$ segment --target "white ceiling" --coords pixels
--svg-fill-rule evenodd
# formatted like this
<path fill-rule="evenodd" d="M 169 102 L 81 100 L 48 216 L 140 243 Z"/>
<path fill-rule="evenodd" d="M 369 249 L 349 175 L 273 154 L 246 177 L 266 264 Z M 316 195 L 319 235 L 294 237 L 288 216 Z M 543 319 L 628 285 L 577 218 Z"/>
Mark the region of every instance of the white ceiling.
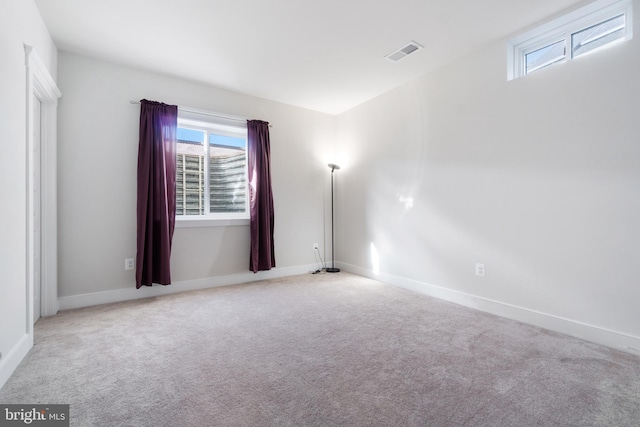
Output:
<path fill-rule="evenodd" d="M 401 85 L 497 39 L 507 36 L 583 1 L 577 0 L 205 0 L 35 0 L 57 46 L 61 50 L 182 77 L 252 95 L 332 114 L 340 113 L 378 95 Z M 384 56 L 413 40 L 426 47 L 397 63 L 386 60 Z"/>

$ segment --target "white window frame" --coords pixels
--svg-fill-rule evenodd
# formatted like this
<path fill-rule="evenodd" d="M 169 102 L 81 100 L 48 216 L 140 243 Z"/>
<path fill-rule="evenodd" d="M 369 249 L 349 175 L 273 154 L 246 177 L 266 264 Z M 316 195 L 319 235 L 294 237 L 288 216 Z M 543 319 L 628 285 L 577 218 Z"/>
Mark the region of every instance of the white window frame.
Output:
<path fill-rule="evenodd" d="M 632 0 L 599 0 L 585 6 L 526 32 L 508 41 L 507 46 L 507 81 L 527 75 L 525 61 L 526 55 L 530 53 L 559 41 L 565 40 L 565 59 L 559 63 L 572 60 L 571 35 L 622 14 L 625 14 L 625 37 L 621 41 L 632 40 L 633 32 Z M 593 52 L 612 45 L 608 44 L 591 51 Z"/>
<path fill-rule="evenodd" d="M 241 119 L 229 118 L 211 113 L 179 109 L 177 127 L 197 130 L 205 132 L 204 150 L 205 188 L 205 200 L 204 215 L 176 215 L 176 228 L 193 227 L 205 227 L 226 226 L 249 225 L 249 193 L 248 170 L 248 160 L 245 164 L 245 176 L 247 188 L 246 195 L 246 211 L 242 213 L 210 213 L 209 195 L 209 180 L 208 176 L 209 166 L 209 133 L 220 135 L 235 136 L 242 135 L 247 143 L 245 147 L 248 156 L 247 126 Z"/>

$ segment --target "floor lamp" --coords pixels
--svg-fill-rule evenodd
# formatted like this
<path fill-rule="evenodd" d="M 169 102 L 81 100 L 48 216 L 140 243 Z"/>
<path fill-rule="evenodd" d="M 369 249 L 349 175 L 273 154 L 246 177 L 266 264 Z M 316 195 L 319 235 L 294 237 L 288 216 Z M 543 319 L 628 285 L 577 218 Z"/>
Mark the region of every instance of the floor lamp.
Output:
<path fill-rule="evenodd" d="M 335 267 L 334 244 L 334 193 L 334 189 L 333 178 L 334 170 L 341 168 L 335 164 L 328 164 L 329 168 L 331 168 L 331 221 L 332 255 L 332 263 L 330 268 L 326 268 L 325 271 L 329 273 L 335 273 L 340 272 L 340 269 Z"/>

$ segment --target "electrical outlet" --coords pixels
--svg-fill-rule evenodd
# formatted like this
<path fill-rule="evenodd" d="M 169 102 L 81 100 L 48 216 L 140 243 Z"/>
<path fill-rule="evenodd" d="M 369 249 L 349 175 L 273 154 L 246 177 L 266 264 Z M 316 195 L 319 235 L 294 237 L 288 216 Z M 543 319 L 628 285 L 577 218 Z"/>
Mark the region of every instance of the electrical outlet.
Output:
<path fill-rule="evenodd" d="M 134 260 L 134 258 L 128 258 L 126 259 L 125 260 L 125 270 L 134 270 L 135 265 Z"/>
<path fill-rule="evenodd" d="M 314 250 L 318 250 L 319 248 L 318 243 L 313 243 L 313 248 Z"/>
<path fill-rule="evenodd" d="M 475 266 L 475 272 L 476 276 L 484 277 L 485 275 L 485 265 L 481 263 L 476 263 Z"/>

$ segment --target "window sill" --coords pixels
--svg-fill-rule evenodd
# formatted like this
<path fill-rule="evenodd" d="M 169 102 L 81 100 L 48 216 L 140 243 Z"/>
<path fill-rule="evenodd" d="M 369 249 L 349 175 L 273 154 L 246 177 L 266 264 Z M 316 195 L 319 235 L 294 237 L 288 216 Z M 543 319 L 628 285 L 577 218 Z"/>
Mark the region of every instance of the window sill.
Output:
<path fill-rule="evenodd" d="M 206 218 L 185 218 L 177 216 L 175 224 L 176 228 L 208 227 L 217 227 L 240 226 L 247 226 L 250 224 L 250 220 L 248 218 L 238 219 L 228 219 Z"/>

